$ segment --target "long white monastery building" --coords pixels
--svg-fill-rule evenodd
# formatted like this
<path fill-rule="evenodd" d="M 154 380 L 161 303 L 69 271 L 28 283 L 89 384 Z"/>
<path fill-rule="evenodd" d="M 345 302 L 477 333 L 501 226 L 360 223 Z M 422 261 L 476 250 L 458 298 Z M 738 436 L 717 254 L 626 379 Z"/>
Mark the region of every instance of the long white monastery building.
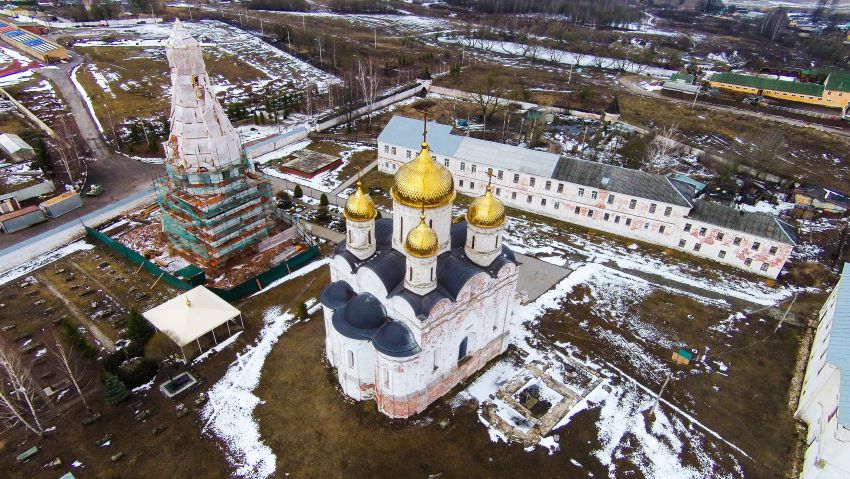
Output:
<path fill-rule="evenodd" d="M 391 193 L 393 198 L 393 218 L 376 219 L 377 209 L 358 183 L 356 192 L 347 199 L 344 211 L 347 226 L 346 239 L 337 246 L 330 265 L 331 283 L 321 293 L 326 333 L 326 357 L 336 370 L 343 393 L 357 400 L 374 399 L 380 411 L 392 417 L 407 417 L 419 412 L 506 349 L 508 344 L 508 323 L 514 310 L 518 271 L 512 251 L 502 244 L 502 228 L 506 219 L 504 206 L 488 189 L 470 205 L 465 221 L 452 223 L 452 205 L 457 192 L 449 169 L 434 159 L 424 141 L 414 158 L 397 168 Z M 418 130 L 422 123 L 414 122 L 409 126 Z"/>
<path fill-rule="evenodd" d="M 850 264 L 845 264 L 841 279 L 821 310 L 815 335 L 807 365 L 796 417 L 808 424 L 807 445 L 800 479 L 836 479 L 850 477 Z"/>
<path fill-rule="evenodd" d="M 493 173 L 493 194 L 506 205 L 590 228 L 673 248 L 775 279 L 789 257 L 797 240 L 793 227 L 768 214 L 748 212 L 696 198 L 690 185 L 665 176 L 452 134 L 452 126 L 428 122 L 429 144 L 435 159 L 451 172 L 458 192 L 472 196 L 482 195 L 488 183 L 488 171 Z M 418 144 L 419 121 L 395 115 L 378 137 L 379 171 L 392 174 L 414 157 Z"/>

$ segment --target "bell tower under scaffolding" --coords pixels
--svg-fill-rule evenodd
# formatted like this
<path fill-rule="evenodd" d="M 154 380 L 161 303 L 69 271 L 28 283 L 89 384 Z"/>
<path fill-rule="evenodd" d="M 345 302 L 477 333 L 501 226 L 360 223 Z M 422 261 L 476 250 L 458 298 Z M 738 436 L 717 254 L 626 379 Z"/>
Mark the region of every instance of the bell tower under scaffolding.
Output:
<path fill-rule="evenodd" d="M 230 258 L 267 237 L 275 229 L 276 221 L 271 186 L 267 178 L 255 171 L 243 154 L 238 135 L 215 97 L 211 88 L 199 44 L 177 19 L 165 46 L 172 79 L 172 97 L 170 119 L 171 130 L 165 148 L 165 175 L 155 180 L 157 200 L 161 210 L 163 231 L 178 252 L 197 265 L 215 268 L 222 266 Z"/>

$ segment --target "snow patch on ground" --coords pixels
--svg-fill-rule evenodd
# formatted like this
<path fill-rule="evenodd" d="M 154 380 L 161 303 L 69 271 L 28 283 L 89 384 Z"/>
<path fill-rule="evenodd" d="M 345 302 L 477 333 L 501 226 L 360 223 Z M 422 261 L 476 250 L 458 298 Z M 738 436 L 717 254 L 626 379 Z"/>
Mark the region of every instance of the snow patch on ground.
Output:
<path fill-rule="evenodd" d="M 212 355 L 221 351 L 236 341 L 243 331 L 239 331 L 219 343 L 213 347 L 207 350 L 192 361 L 192 364 L 197 364 L 201 362 L 208 357 Z"/>
<path fill-rule="evenodd" d="M 75 87 L 85 103 L 90 115 L 99 131 L 103 134 L 104 130 L 96 115 L 91 98 L 89 97 L 84 88 L 77 78 L 77 74 L 82 64 L 75 66 L 70 73 L 70 78 Z"/>
<path fill-rule="evenodd" d="M 292 313 L 282 311 L 281 306 L 275 306 L 265 312 L 263 320 L 264 324 L 256 344 L 247 348 L 228 369 L 223 378 L 216 383 L 208 392 L 208 401 L 201 412 L 201 417 L 205 422 L 202 432 L 212 434 L 223 441 L 227 450 L 227 461 L 236 467 L 235 475 L 240 477 L 264 479 L 273 475 L 276 469 L 277 458 L 273 451 L 264 443 L 260 435 L 259 426 L 253 416 L 253 411 L 262 401 L 252 392 L 259 384 L 262 369 L 266 358 L 280 337 L 295 322 Z"/>
<path fill-rule="evenodd" d="M 39 256 L 19 266 L 6 271 L 0 274 L 0 286 L 28 274 L 45 265 L 78 251 L 94 249 L 94 245 L 88 243 L 83 240 L 80 240 Z"/>

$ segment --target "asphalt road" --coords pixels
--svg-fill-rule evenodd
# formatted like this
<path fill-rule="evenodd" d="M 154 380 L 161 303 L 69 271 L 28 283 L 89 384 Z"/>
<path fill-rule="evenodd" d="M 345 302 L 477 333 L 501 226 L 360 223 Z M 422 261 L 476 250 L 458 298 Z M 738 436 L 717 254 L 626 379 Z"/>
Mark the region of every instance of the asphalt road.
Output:
<path fill-rule="evenodd" d="M 57 68 L 36 69 L 37 73 L 51 80 L 58 89 L 58 93 L 70 109 L 77 125 L 96 160 L 88 162 L 88 184 L 94 183 L 103 185 L 105 193 L 95 198 L 84 198 L 84 207 L 66 215 L 15 233 L 0 235 L 0 247 L 8 247 L 52 231 L 57 231 L 69 222 L 76 222 L 81 217 L 150 188 L 154 177 L 160 173 L 162 166 L 143 163 L 115 153 L 108 147 L 94 123 L 85 104 L 68 76 L 73 68 L 82 62 L 82 57 L 70 52 L 72 56 L 70 61 L 59 64 Z"/>

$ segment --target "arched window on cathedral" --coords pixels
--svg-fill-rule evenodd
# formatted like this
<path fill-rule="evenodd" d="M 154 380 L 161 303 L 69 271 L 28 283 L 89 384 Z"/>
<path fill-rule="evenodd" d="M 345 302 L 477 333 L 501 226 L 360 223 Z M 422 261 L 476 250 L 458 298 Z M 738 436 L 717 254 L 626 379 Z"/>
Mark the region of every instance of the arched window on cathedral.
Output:
<path fill-rule="evenodd" d="M 352 243 L 352 234 L 350 229 L 348 232 L 348 242 L 351 243 Z"/>
<path fill-rule="evenodd" d="M 430 281 L 434 281 L 434 269 L 433 266 L 430 270 Z"/>
<path fill-rule="evenodd" d="M 412 281 L 413 279 L 413 274 L 412 267 L 409 267 L 409 281 Z"/>
<path fill-rule="evenodd" d="M 461 342 L 459 346 L 458 355 L 458 362 L 460 362 L 466 358 L 467 356 L 468 337 L 465 337 Z"/>
<path fill-rule="evenodd" d="M 347 351 L 348 367 L 353 369 L 354 367 L 354 356 L 353 351 L 349 350 Z"/>
<path fill-rule="evenodd" d="M 383 377 L 384 385 L 385 387 L 389 387 L 390 383 L 390 379 L 389 370 L 387 369 L 383 369 Z"/>
<path fill-rule="evenodd" d="M 472 237 L 471 248 L 474 249 L 475 247 L 475 242 L 476 238 L 474 234 Z"/>
<path fill-rule="evenodd" d="M 433 221 L 431 218 L 429 221 L 429 228 L 433 228 Z"/>
<path fill-rule="evenodd" d="M 500 243 L 500 239 L 501 235 L 497 235 L 496 238 L 496 248 L 499 248 Z"/>
<path fill-rule="evenodd" d="M 368 230 L 367 233 L 368 240 L 368 244 L 371 245 L 372 243 L 371 230 Z"/>
<path fill-rule="evenodd" d="M 399 240 L 403 245 L 404 241 L 404 230 L 403 217 L 400 216 L 400 221 L 399 223 L 400 227 L 399 232 L 400 230 L 400 236 Z"/>

